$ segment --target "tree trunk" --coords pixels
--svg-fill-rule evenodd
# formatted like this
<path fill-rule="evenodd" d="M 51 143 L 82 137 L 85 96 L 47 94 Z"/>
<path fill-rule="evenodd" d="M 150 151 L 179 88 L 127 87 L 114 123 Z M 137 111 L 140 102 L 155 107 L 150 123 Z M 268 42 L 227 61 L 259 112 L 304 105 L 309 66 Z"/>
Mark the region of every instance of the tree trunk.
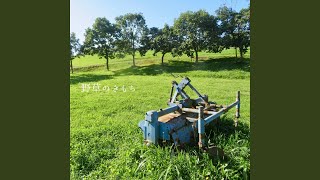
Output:
<path fill-rule="evenodd" d="M 108 71 L 109 71 L 108 58 L 108 56 L 104 58 L 106 58 L 106 66 Z"/>
<path fill-rule="evenodd" d="M 72 59 L 70 62 L 71 69 L 72 75 L 73 73 L 73 68 Z"/>
<path fill-rule="evenodd" d="M 237 47 L 235 47 L 236 59 L 237 57 Z"/>
<path fill-rule="evenodd" d="M 199 52 L 195 51 L 196 55 L 196 62 L 198 62 L 198 53 Z"/>
<path fill-rule="evenodd" d="M 133 56 L 133 66 L 135 66 L 135 55 L 131 55 Z"/>
<path fill-rule="evenodd" d="M 240 51 L 240 56 L 242 60 L 243 58 L 243 50 L 240 48 L 239 47 Z"/>
<path fill-rule="evenodd" d="M 132 36 L 132 48 L 133 54 L 132 52 L 133 60 L 133 66 L 135 66 L 135 52 L 134 39 L 133 34 Z"/>
<path fill-rule="evenodd" d="M 162 56 L 162 66 L 163 64 L 165 53 L 163 53 Z"/>

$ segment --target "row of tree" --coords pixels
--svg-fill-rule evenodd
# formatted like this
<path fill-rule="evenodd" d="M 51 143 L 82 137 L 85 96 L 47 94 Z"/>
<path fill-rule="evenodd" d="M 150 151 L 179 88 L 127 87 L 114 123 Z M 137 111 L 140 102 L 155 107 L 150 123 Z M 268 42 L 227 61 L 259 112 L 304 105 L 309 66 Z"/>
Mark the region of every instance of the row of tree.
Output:
<path fill-rule="evenodd" d="M 189 11 L 182 13 L 174 22 L 173 27 L 165 24 L 163 28 L 152 27 L 148 28 L 142 13 L 129 13 L 115 18 L 115 24 L 104 18 L 97 18 L 91 28 L 87 28 L 85 32 L 85 39 L 82 46 L 74 33 L 70 33 L 71 67 L 73 58 L 83 55 L 92 55 L 96 54 L 101 58 L 105 58 L 107 69 L 109 69 L 109 59 L 117 58 L 122 58 L 126 55 L 131 55 L 135 67 L 135 56 L 137 51 L 143 57 L 149 49 L 154 51 L 153 55 L 161 53 L 162 65 L 165 54 L 170 53 L 175 57 L 184 54 L 192 58 L 195 56 L 196 62 L 198 62 L 198 52 L 204 51 L 217 53 L 234 46 L 237 55 L 237 49 L 239 49 L 241 59 L 250 45 L 250 11 L 248 7 L 237 12 L 230 8 L 224 6 L 216 10 L 216 16 L 210 14 L 204 10 L 200 10 L 195 12 Z"/>

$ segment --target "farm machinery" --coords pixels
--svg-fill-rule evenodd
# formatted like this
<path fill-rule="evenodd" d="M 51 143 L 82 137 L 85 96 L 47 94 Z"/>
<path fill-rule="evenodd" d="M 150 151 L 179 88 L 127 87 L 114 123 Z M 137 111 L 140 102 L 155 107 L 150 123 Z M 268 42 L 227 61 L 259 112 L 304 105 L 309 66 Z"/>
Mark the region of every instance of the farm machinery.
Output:
<path fill-rule="evenodd" d="M 148 111 L 145 115 L 145 119 L 139 122 L 139 126 L 143 132 L 144 140 L 145 144 L 149 145 L 152 144 L 156 145 L 168 143 L 173 143 L 177 146 L 183 147 L 185 145 L 196 144 L 203 149 L 208 147 L 207 141 L 205 135 L 205 128 L 210 124 L 219 119 L 221 115 L 225 113 L 232 108 L 236 106 L 235 117 L 235 126 L 240 116 L 240 91 L 237 92 L 236 97 L 236 101 L 228 105 L 220 105 L 214 102 L 208 100 L 208 96 L 200 94 L 196 88 L 192 86 L 191 81 L 188 77 L 184 77 L 179 84 L 178 82 L 172 80 L 172 85 L 168 107 L 164 109 Z M 195 99 L 191 99 L 189 95 L 184 90 L 187 86 L 191 88 L 193 92 L 199 96 Z"/>

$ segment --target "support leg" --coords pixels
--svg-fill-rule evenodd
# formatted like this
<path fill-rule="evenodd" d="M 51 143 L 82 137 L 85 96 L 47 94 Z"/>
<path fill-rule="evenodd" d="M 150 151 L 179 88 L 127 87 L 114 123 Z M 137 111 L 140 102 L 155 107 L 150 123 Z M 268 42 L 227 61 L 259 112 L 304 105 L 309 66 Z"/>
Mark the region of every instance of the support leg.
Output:
<path fill-rule="evenodd" d="M 205 140 L 205 125 L 204 127 L 205 123 L 204 125 L 203 111 L 204 107 L 202 106 L 200 106 L 199 109 L 198 125 L 199 140 L 198 144 L 200 149 L 201 148 L 204 147 L 206 145 Z"/>
<path fill-rule="evenodd" d="M 159 133 L 158 113 L 157 111 L 156 111 L 150 111 L 146 113 L 146 123 L 147 121 L 146 130 L 146 141 L 147 145 L 151 144 L 152 142 L 154 145 L 158 145 Z"/>
<path fill-rule="evenodd" d="M 236 101 L 238 101 L 238 105 L 237 103 L 236 108 L 235 121 L 235 125 L 236 127 L 238 123 L 238 119 L 240 116 L 240 91 L 237 92 Z"/>

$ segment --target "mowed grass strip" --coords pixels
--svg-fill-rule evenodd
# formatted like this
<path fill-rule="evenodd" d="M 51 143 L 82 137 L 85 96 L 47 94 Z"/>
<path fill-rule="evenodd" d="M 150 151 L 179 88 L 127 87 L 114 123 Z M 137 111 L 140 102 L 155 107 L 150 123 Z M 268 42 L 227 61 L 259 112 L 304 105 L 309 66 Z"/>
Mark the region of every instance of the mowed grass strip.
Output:
<path fill-rule="evenodd" d="M 250 174 L 250 83 L 249 58 L 241 61 L 228 57 L 221 57 L 213 59 L 202 60 L 196 64 L 185 59 L 167 61 L 164 66 L 160 66 L 160 60 L 154 62 L 148 58 L 145 65 L 141 59 L 141 64 L 136 67 L 132 67 L 125 61 L 114 64 L 110 71 L 106 71 L 104 67 L 97 68 L 86 71 L 78 71 L 70 76 L 70 142 L 71 179 L 246 179 Z M 179 81 L 182 79 L 172 77 L 170 73 L 186 75 L 191 79 L 192 83 L 200 92 L 209 96 L 209 100 L 215 101 L 220 104 L 228 104 L 234 102 L 237 90 L 241 90 L 241 116 L 239 125 L 236 129 L 233 125 L 233 120 L 235 109 L 230 110 L 227 114 L 223 115 L 219 125 L 207 130 L 206 134 L 209 138 L 210 142 L 224 149 L 227 156 L 225 160 L 210 159 L 208 155 L 202 153 L 195 147 L 188 148 L 183 151 L 178 151 L 173 147 L 147 147 L 143 145 L 142 133 L 137 124 L 142 119 L 147 111 L 165 108 L 169 97 L 172 79 Z M 82 92 L 83 85 L 90 85 L 89 92 Z M 115 86 L 119 88 L 114 93 Z"/>

